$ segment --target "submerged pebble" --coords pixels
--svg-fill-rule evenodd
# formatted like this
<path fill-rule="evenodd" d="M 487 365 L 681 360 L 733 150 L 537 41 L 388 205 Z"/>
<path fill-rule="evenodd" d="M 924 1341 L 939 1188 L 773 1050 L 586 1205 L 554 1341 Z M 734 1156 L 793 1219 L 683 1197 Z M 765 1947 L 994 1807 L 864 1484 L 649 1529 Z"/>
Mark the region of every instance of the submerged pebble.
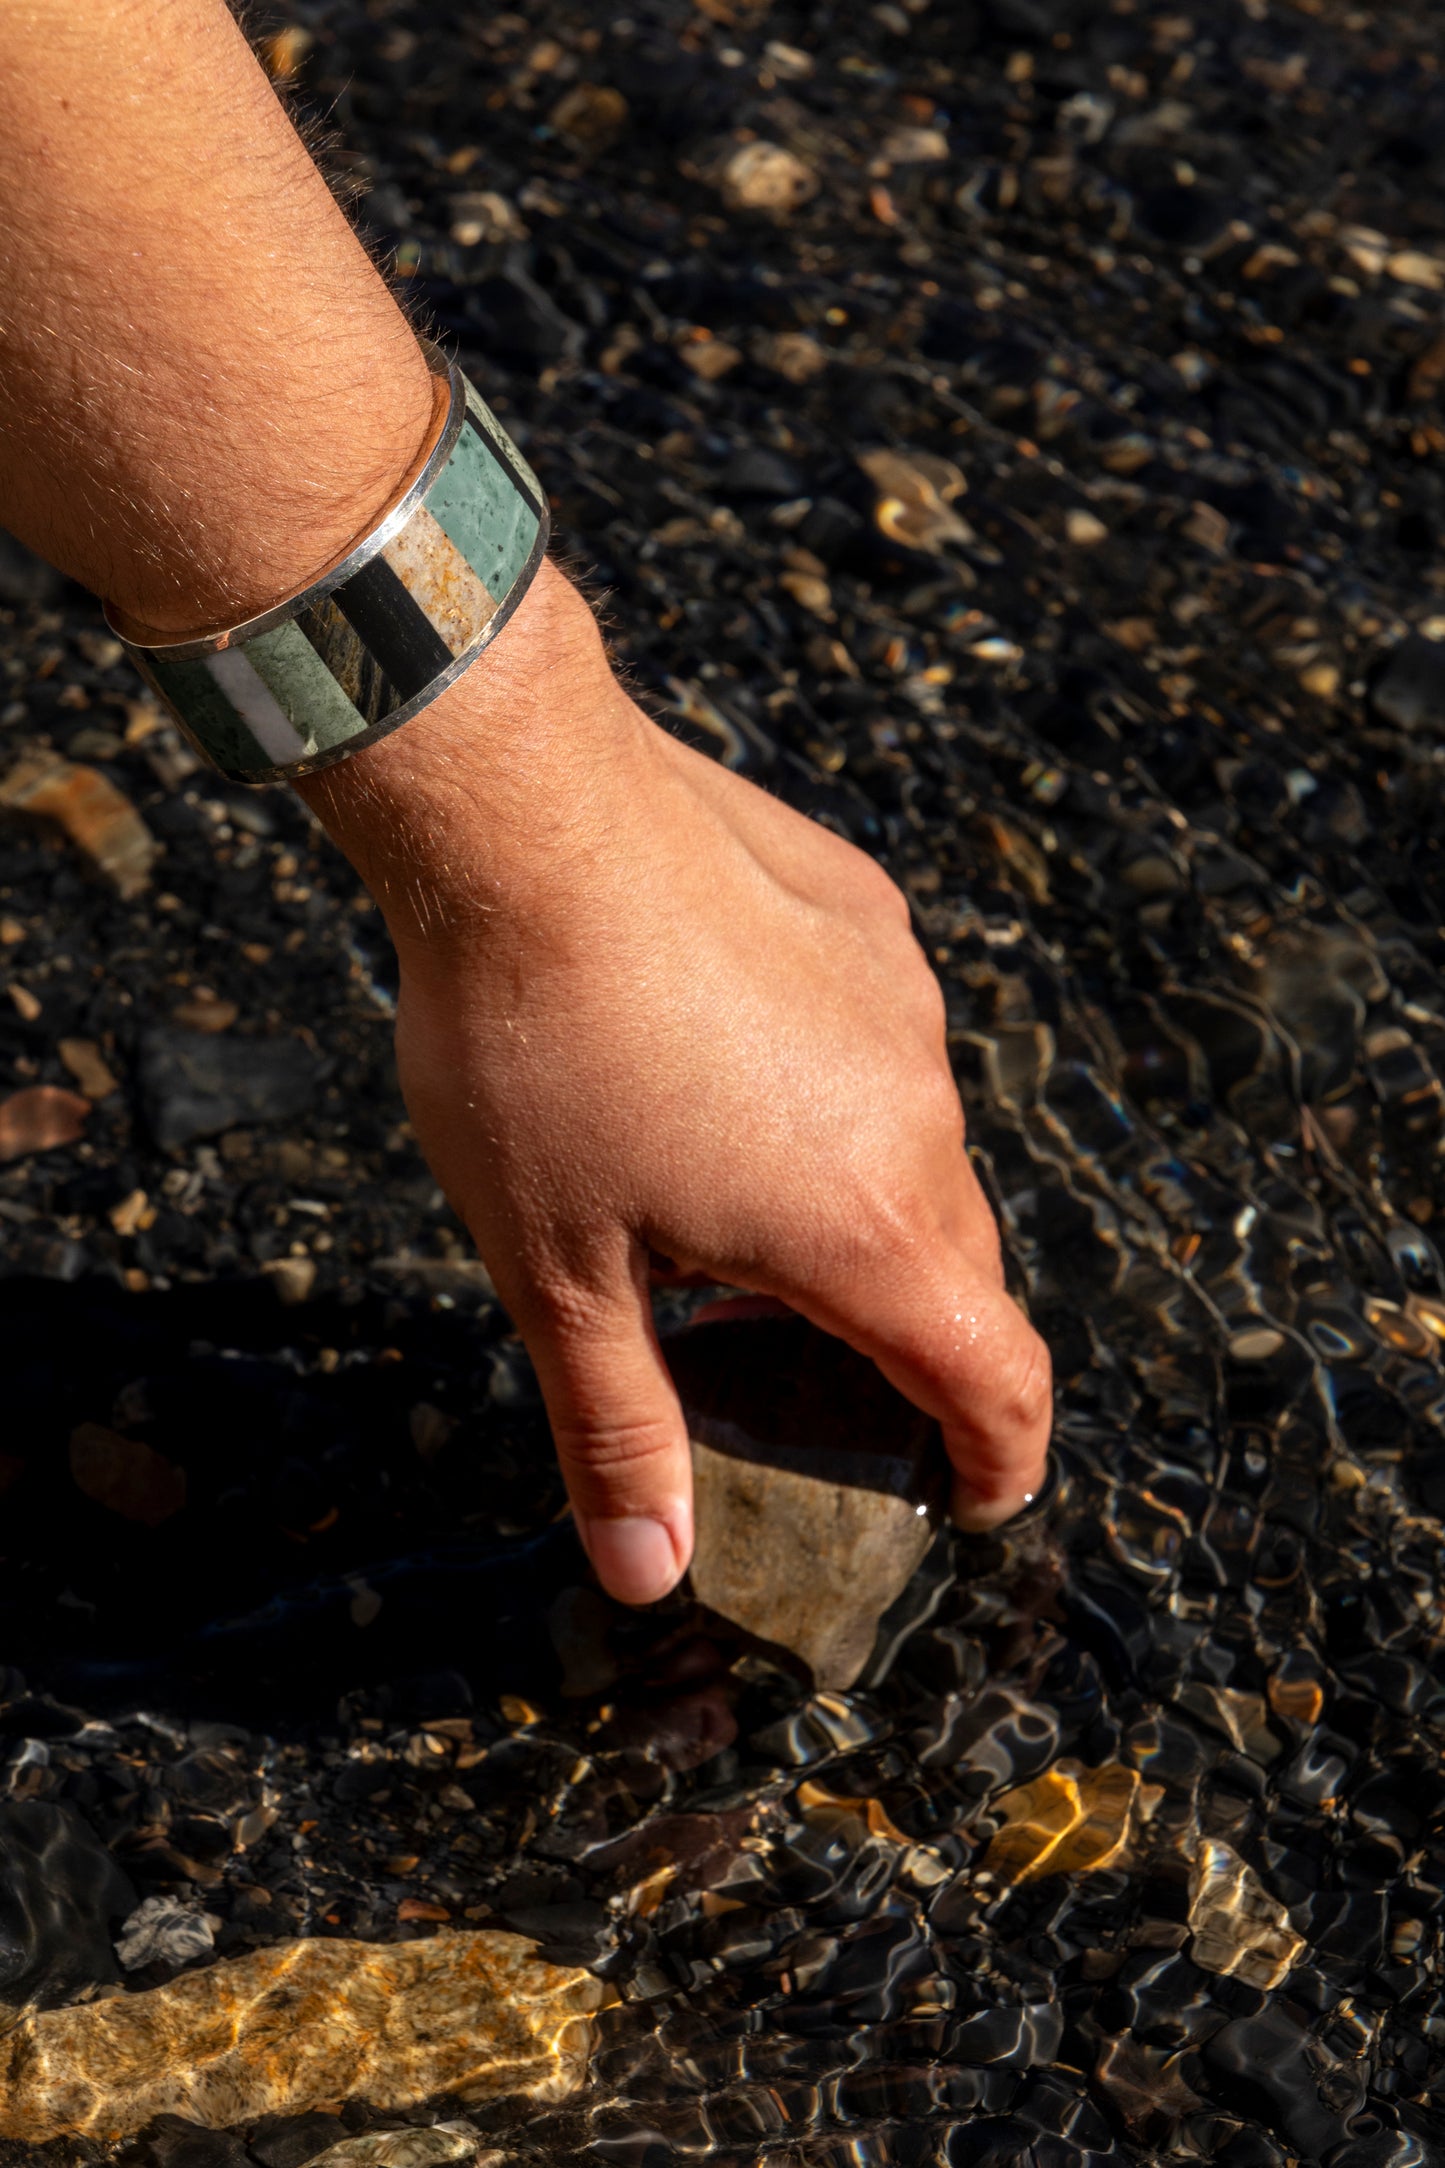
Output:
<path fill-rule="evenodd" d="M 351 2096 L 403 2108 L 444 2092 L 472 2102 L 511 2095 L 554 2101 L 575 2088 L 586 2067 L 590 2017 L 601 1993 L 589 1976 L 539 1962 L 530 1943 L 509 1935 L 481 1932 L 386 1947 L 330 1939 L 283 1943 L 182 1976 L 168 1986 L 26 2018 L 0 2037 L 0 2137 L 41 2144 L 62 2136 L 123 2137 L 168 2114 L 218 2129 L 266 2114 L 303 2112 Z"/>
<path fill-rule="evenodd" d="M 691 1435 L 697 1536 L 689 1583 L 701 1603 L 749 1633 L 793 1652 L 823 1688 L 852 1686 L 873 1649 L 879 1619 L 904 1590 L 933 1540 L 947 1488 L 947 1469 L 937 1428 L 891 1388 L 867 1360 L 798 1319 L 702 1324 L 670 1340 L 667 1349 Z"/>

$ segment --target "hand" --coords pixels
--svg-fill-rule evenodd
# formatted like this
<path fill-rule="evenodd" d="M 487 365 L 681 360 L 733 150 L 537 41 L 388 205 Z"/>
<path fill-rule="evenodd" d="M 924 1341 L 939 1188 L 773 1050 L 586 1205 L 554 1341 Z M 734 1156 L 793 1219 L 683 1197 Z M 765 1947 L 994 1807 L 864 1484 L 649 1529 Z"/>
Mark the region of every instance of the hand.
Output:
<path fill-rule="evenodd" d="M 402 965 L 398 1053 L 418 1135 L 529 1342 L 584 1536 L 607 1588 L 633 1601 L 663 1594 L 690 1556 L 689 1462 L 681 1417 L 650 1322 L 648 1252 L 785 1300 L 874 1356 L 903 1391 L 940 1418 L 959 1476 L 958 1512 L 977 1526 L 1005 1516 L 1041 1478 L 1049 1409 L 1048 1360 L 1002 1288 L 995 1229 L 965 1159 L 937 992 L 892 885 L 869 860 L 654 730 L 613 679 L 589 611 L 549 567 L 488 655 L 421 716 L 373 749 L 302 786 L 386 910 Z M 136 66 L 136 10 L 104 0 L 0 10 L 0 283 L 0 520 L 143 625 L 180 632 L 237 620 L 302 587 L 372 522 L 413 467 L 432 407 L 432 385 L 413 337 L 264 80 L 223 0 L 169 0 L 162 65 Z"/>
<path fill-rule="evenodd" d="M 652 727 L 616 684 L 581 599 L 549 568 L 493 651 L 427 716 L 304 789 L 372 883 L 391 924 L 402 967 L 397 1049 L 409 1111 L 433 1171 L 469 1229 L 532 1354 L 584 1542 L 607 1589 L 628 1602 L 659 1598 L 686 1568 L 693 1544 L 686 1430 L 650 1317 L 648 1256 L 783 1300 L 874 1358 L 903 1393 L 939 1419 L 956 1472 L 955 1516 L 978 1528 L 1012 1513 L 1041 1481 L 1051 1408 L 1047 1353 L 1004 1290 L 996 1228 L 964 1152 L 962 1114 L 946 1058 L 942 999 L 893 882 L 865 855 Z"/>

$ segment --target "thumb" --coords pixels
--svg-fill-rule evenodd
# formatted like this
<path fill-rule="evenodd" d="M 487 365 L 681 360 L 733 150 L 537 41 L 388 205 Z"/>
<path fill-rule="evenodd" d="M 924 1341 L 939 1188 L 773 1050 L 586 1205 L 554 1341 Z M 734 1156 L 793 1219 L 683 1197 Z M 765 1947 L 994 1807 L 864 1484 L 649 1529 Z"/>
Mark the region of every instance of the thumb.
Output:
<path fill-rule="evenodd" d="M 944 1237 L 922 1257 L 898 1261 L 891 1272 L 874 1269 L 863 1283 L 828 1290 L 827 1299 L 789 1297 L 815 1321 L 873 1358 L 889 1381 L 940 1424 L 954 1474 L 952 1509 L 956 1524 L 975 1533 L 990 1529 L 1020 1510 L 1043 1485 L 1052 1417 L 1051 1367 L 1046 1346 L 996 1279 L 985 1276 Z"/>
<path fill-rule="evenodd" d="M 675 1586 L 689 1563 L 693 1545 L 691 1458 L 683 1415 L 656 1337 L 644 1288 L 625 1276 L 608 1291 L 575 1288 L 518 1319 L 538 1377 L 582 1542 L 605 1589 L 620 1601 L 637 1605 L 659 1600 Z"/>

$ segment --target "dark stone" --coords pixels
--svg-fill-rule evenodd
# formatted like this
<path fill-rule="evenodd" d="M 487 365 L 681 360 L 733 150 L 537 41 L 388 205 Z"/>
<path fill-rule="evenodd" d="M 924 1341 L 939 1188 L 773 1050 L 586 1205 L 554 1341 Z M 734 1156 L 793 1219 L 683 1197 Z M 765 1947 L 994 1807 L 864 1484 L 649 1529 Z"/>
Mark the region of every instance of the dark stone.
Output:
<path fill-rule="evenodd" d="M 1407 731 L 1445 726 L 1445 643 L 1430 640 L 1418 633 L 1410 633 L 1392 649 L 1371 679 L 1368 697 L 1371 712 L 1379 719 Z"/>
<path fill-rule="evenodd" d="M 304 2168 L 304 2164 L 348 2135 L 347 2127 L 338 2117 L 316 2112 L 293 2117 L 273 2115 L 262 2118 L 252 2129 L 249 2140 L 249 2151 L 262 2168 Z"/>
<path fill-rule="evenodd" d="M 1438 2151 L 1427 2154 L 1416 2140 L 1402 2131 L 1382 2131 L 1369 2135 L 1352 2136 L 1327 2155 L 1322 2168 L 1434 2168 L 1443 2157 Z"/>
<path fill-rule="evenodd" d="M 355 1804 L 387 1789 L 394 1782 L 394 1773 L 385 1762 L 346 1762 L 337 1772 L 332 1785 L 333 1796 L 341 1804 Z"/>
<path fill-rule="evenodd" d="M 1220 193 L 1205 185 L 1171 183 L 1143 191 L 1136 200 L 1136 213 L 1140 224 L 1154 237 L 1182 249 L 1200 250 L 1221 238 L 1234 212 L 1234 206 Z"/>
<path fill-rule="evenodd" d="M 1230 2021 L 1205 2044 L 1202 2052 L 1216 2098 L 1231 2108 L 1256 2115 L 1284 2133 L 1306 2158 L 1319 2158 L 1346 2136 L 1339 2118 L 1325 2106 L 1307 2050 L 1308 2028 L 1293 2018 L 1287 2008 L 1276 2005 Z"/>
<path fill-rule="evenodd" d="M 120 1977 L 112 1937 L 138 1900 L 131 1882 L 71 1809 L 43 1801 L 0 1803 L 0 2006 L 52 2008 L 88 1988 L 117 1981 Z"/>
<path fill-rule="evenodd" d="M 492 351 L 512 358 L 542 365 L 579 357 L 585 342 L 585 329 L 565 314 L 548 293 L 527 273 L 516 268 L 483 280 L 469 295 L 468 316 Z"/>
<path fill-rule="evenodd" d="M 1225 2168 L 1285 2168 L 1285 2159 L 1279 2149 L 1260 2131 L 1244 2127 L 1236 2130 L 1211 2157 Z"/>
<path fill-rule="evenodd" d="M 140 2142 L 154 2168 L 250 2168 L 249 2155 L 241 2138 L 235 2132 L 213 2130 L 177 2116 L 166 2115 L 156 2118 Z"/>
<path fill-rule="evenodd" d="M 4 529 L 0 527 L 0 605 L 12 608 L 43 607 L 54 602 L 65 587 L 63 576 Z"/>
<path fill-rule="evenodd" d="M 144 1035 L 140 1047 L 139 1080 L 142 1103 L 151 1133 L 161 1148 L 172 1148 L 243 1125 L 294 1119 L 314 1103 L 321 1071 L 317 1060 L 299 1039 L 251 1039 L 228 1034 L 208 1035 L 157 1026 Z"/>
<path fill-rule="evenodd" d="M 976 350 L 986 336 L 985 318 L 973 304 L 955 296 L 947 296 L 935 305 L 924 327 L 920 341 L 921 351 L 930 358 L 961 363 Z"/>
<path fill-rule="evenodd" d="M 867 529 L 867 523 L 861 513 L 837 497 L 825 495 L 816 498 L 797 530 L 798 543 L 830 566 L 836 564 Z"/>
<path fill-rule="evenodd" d="M 1030 2005 L 999 2005 L 960 2019 L 953 2027 L 949 2043 L 951 2056 L 962 2063 L 1008 2063 L 1017 2067 L 1033 2068 L 1051 2061 L 1058 2052 L 1064 2025 L 1063 2011 L 1056 2002 Z"/>
<path fill-rule="evenodd" d="M 804 478 L 796 466 L 784 457 L 763 447 L 749 446 L 739 448 L 729 460 L 722 477 L 722 487 L 732 494 L 786 500 L 803 495 L 805 487 Z"/>
<path fill-rule="evenodd" d="M 0 1737 L 27 1738 L 42 1740 L 73 1737 L 88 1721 L 84 1713 L 41 1696 L 22 1695 L 12 1701 L 0 1702 Z"/>
<path fill-rule="evenodd" d="M 553 1963 L 592 1965 L 615 1940 L 615 1923 L 602 1903 L 583 1901 L 525 1905 L 500 1910 L 496 1918 L 501 1925 L 538 1943 L 539 1954 Z"/>

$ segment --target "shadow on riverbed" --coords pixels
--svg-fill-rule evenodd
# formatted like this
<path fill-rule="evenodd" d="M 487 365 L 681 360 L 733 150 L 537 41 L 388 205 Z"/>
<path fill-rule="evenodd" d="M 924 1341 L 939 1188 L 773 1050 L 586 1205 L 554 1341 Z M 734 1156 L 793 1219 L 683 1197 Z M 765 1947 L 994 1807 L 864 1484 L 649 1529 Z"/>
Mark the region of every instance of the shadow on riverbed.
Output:
<path fill-rule="evenodd" d="M 530 1373 L 520 1349 L 469 1319 L 391 1300 L 284 1310 L 268 1281 L 186 1285 L 162 1294 L 131 1295 L 101 1280 L 6 1282 L 0 1337 L 8 1404 L 0 1530 L 0 1641 L 8 1659 L 87 1699 L 199 1696 L 209 1711 L 274 1722 L 327 1708 L 345 1689 L 474 1664 L 491 1692 L 535 1693 L 559 1676 L 545 1618 L 560 1589 L 585 1577 Z"/>

